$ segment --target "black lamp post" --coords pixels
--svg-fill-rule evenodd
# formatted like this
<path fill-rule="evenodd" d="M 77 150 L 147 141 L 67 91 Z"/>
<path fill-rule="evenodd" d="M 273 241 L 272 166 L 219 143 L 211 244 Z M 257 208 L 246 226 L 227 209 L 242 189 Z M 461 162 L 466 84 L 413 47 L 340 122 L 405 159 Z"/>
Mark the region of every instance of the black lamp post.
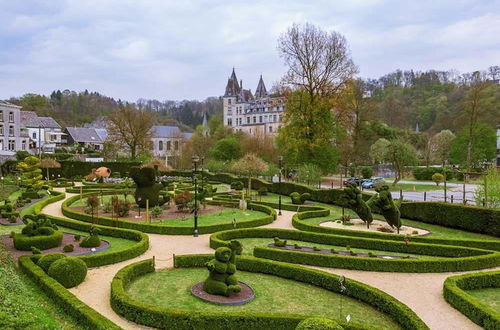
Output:
<path fill-rule="evenodd" d="M 282 216 L 282 206 L 281 189 L 282 171 L 282 166 L 283 158 L 282 156 L 279 156 L 279 193 L 279 210 L 278 215 Z"/>
<path fill-rule="evenodd" d="M 442 169 L 443 167 L 444 184 L 444 201 L 446 204 L 447 200 L 447 181 L 446 168 L 444 163 L 443 162 L 443 166 Z"/>
<path fill-rule="evenodd" d="M 193 165 L 194 165 L 193 174 L 193 180 L 195 193 L 194 200 L 195 204 L 194 205 L 194 228 L 193 235 L 194 237 L 198 237 L 198 208 L 197 193 L 198 189 L 197 184 L 197 179 L 196 175 L 197 169 L 197 164 L 200 158 L 196 155 L 192 157 Z"/>
<path fill-rule="evenodd" d="M 463 194 L 462 192 L 463 198 L 463 204 L 465 204 L 467 203 L 466 198 L 466 191 L 465 176 L 465 172 L 459 170 L 458 166 L 456 164 L 452 164 L 452 167 L 455 172 L 462 174 L 463 184 Z"/>
<path fill-rule="evenodd" d="M 487 182 L 487 171 L 489 167 L 491 164 L 492 163 L 485 159 L 483 163 L 483 167 L 484 171 L 483 173 L 484 183 L 484 193 L 485 207 L 488 207 L 488 192 L 487 187 L 488 189 Z"/>
<path fill-rule="evenodd" d="M 204 186 L 204 167 L 203 169 L 204 161 L 204 157 L 201 157 L 201 186 L 203 190 Z"/>

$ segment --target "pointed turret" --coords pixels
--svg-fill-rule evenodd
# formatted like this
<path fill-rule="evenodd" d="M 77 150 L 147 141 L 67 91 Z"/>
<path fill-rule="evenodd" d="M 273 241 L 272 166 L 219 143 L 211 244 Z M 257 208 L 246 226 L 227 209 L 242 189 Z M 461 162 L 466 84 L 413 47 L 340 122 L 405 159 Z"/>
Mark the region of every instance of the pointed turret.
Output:
<path fill-rule="evenodd" d="M 257 88 L 256 87 L 255 97 L 258 98 L 262 98 L 267 97 L 267 91 L 261 74 L 260 77 Z"/>
<path fill-rule="evenodd" d="M 234 66 L 233 69 L 231 76 L 229 77 L 224 96 L 226 97 L 231 96 L 235 96 L 239 94 L 241 87 L 239 86 L 237 78 L 235 73 Z"/>
<path fill-rule="evenodd" d="M 203 135 L 208 136 L 209 130 L 208 126 L 207 113 L 205 112 L 204 111 L 202 125 Z"/>

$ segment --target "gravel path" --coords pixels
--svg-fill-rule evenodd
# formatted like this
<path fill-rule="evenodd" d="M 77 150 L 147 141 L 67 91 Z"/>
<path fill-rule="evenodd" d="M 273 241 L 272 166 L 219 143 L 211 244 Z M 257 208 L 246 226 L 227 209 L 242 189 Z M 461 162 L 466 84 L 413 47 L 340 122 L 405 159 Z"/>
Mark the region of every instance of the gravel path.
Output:
<path fill-rule="evenodd" d="M 448 277 L 459 273 L 438 273 L 422 274 L 373 272 L 312 267 L 353 279 L 383 290 L 408 306 L 432 329 L 453 329 L 457 330 L 466 329 L 480 329 L 480 328 L 448 304 L 442 297 L 442 289 L 444 280 Z M 172 258 L 173 254 L 213 253 L 213 251 L 209 246 L 209 235 L 201 235 L 196 238 L 189 236 L 177 236 L 148 234 L 150 241 L 150 247 L 148 251 L 139 257 L 115 264 L 89 269 L 88 276 L 84 282 L 70 291 L 91 307 L 125 329 L 145 329 L 149 328 L 128 321 L 115 313 L 110 307 L 110 284 L 115 274 L 126 265 L 155 256 L 157 269 L 173 267 Z M 292 229 L 291 218 L 295 212 L 283 211 L 283 215 L 278 217 L 276 221 L 263 227 Z M 61 211 L 62 200 L 44 207 L 43 213 L 60 217 L 64 217 Z M 67 199 L 75 194 L 66 194 Z"/>

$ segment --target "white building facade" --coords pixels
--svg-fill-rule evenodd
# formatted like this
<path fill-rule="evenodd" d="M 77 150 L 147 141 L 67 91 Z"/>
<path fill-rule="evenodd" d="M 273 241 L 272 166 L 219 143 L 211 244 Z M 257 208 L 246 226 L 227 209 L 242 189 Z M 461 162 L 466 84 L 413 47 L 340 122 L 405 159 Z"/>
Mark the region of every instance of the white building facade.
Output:
<path fill-rule="evenodd" d="M 151 130 L 151 140 L 152 154 L 156 157 L 164 159 L 167 164 L 172 164 L 174 158 L 180 155 L 184 142 L 191 137 L 192 133 L 184 133 L 176 126 L 153 126 Z"/>
<path fill-rule="evenodd" d="M 261 75 L 256 91 L 253 95 L 250 90 L 246 90 L 242 88 L 242 81 L 238 82 L 234 69 L 228 80 L 223 100 L 223 117 L 224 125 L 231 127 L 234 131 L 242 131 L 252 135 L 260 134 L 271 135 L 277 134 L 279 128 L 282 126 L 283 114 L 285 110 L 285 99 L 282 97 L 271 97 L 267 91 Z"/>
<path fill-rule="evenodd" d="M 29 137 L 26 130 L 22 129 L 21 118 L 21 107 L 5 101 L 0 101 L 0 155 L 11 156 L 15 154 L 15 152 L 23 150 L 28 151 L 29 147 Z"/>

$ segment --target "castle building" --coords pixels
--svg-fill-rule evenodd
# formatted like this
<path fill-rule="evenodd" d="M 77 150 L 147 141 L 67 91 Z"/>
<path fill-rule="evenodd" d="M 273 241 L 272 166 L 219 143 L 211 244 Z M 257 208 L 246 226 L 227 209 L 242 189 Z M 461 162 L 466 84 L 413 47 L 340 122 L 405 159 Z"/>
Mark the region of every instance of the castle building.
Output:
<path fill-rule="evenodd" d="M 236 131 L 242 131 L 252 135 L 259 134 L 273 135 L 277 134 L 278 130 L 282 125 L 282 118 L 285 108 L 285 98 L 281 97 L 273 97 L 268 93 L 261 75 L 254 95 L 250 90 L 243 89 L 241 80 L 239 83 L 233 67 L 232 73 L 228 80 L 223 98 L 223 117 L 224 125 L 231 127 Z"/>

